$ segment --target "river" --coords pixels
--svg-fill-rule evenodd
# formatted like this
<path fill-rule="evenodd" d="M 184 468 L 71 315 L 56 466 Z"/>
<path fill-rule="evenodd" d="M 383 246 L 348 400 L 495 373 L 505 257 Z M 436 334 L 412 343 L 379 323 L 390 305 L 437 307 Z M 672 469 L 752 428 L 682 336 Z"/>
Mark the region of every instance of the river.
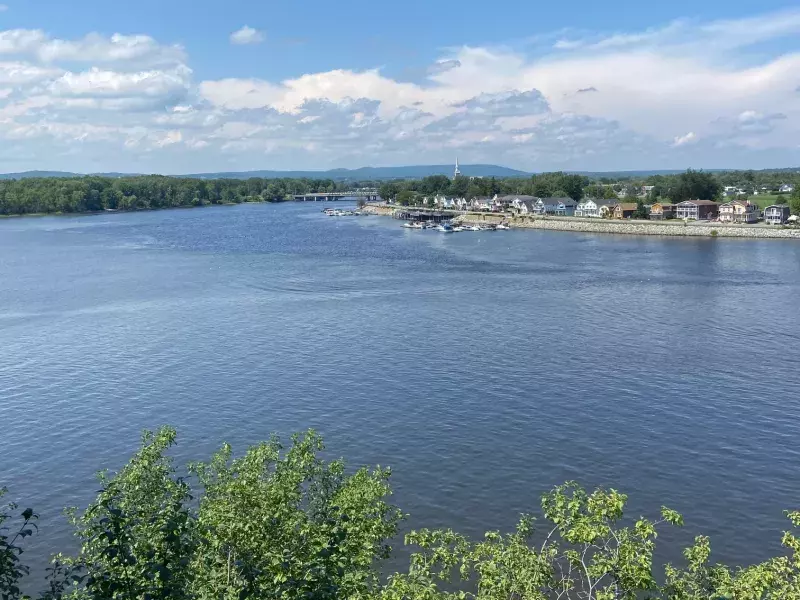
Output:
<path fill-rule="evenodd" d="M 345 456 L 349 463 L 392 465 L 395 502 L 411 515 L 406 527 L 449 526 L 474 536 L 490 528 L 510 529 L 521 512 L 537 511 L 540 494 L 564 480 L 614 487 L 630 494 L 630 513 L 656 516 L 662 503 L 684 513 L 687 527 L 662 538 L 670 559 L 698 533 L 710 534 L 716 559 L 740 563 L 763 559 L 779 551 L 784 509 L 800 508 L 800 310 L 800 243 L 777 240 L 674 239 L 542 231 L 468 232 L 452 235 L 400 229 L 398 222 L 384 217 L 330 218 L 312 204 L 242 206 L 74 217 L 0 220 L 0 485 L 41 514 L 41 531 L 26 558 L 40 564 L 50 552 L 73 546 L 61 507 L 86 504 L 95 492 L 94 471 L 119 467 L 137 446 L 141 430 L 167 423 L 179 428 L 178 462 L 206 458 L 224 439 L 239 450 L 276 432 L 283 434 L 314 427 L 324 435 L 330 456 Z"/>

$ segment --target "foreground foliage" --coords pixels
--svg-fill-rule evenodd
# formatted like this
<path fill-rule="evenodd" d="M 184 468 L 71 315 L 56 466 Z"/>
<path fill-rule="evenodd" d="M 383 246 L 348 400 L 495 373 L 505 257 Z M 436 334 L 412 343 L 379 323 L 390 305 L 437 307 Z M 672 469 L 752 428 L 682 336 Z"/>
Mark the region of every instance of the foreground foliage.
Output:
<path fill-rule="evenodd" d="M 589 493 L 573 482 L 558 486 L 541 498 L 542 522 L 524 515 L 513 533 L 488 532 L 481 541 L 473 541 L 451 530 L 424 530 L 408 533 L 406 543 L 414 549 L 408 570 L 380 579 L 380 564 L 392 554 L 388 541 L 396 535 L 403 516 L 389 501 L 388 469 L 361 469 L 349 475 L 342 461 L 321 460 L 322 440 L 313 431 L 293 437 L 288 449 L 275 437 L 236 458 L 227 444 L 207 462 L 190 465 L 191 482 L 178 475 L 166 451 L 176 442 L 173 428 L 144 433 L 142 447 L 117 475 L 101 474 L 99 496 L 83 511 L 69 511 L 82 549 L 74 556 L 55 556 L 41 600 L 116 600 L 367 599 L 384 600 L 626 600 L 649 599 L 690 600 L 800 600 L 800 538 L 788 531 L 782 537 L 787 553 L 755 566 L 735 569 L 712 563 L 709 539 L 700 536 L 684 553 L 686 564 L 655 569 L 653 558 L 659 529 L 684 524 L 681 515 L 663 506 L 659 519 L 624 520 L 627 497 L 618 491 L 599 489 Z M 29 573 L 21 558 L 25 540 L 36 533 L 36 513 L 12 504 L 0 511 L 0 600 L 23 600 L 19 583 Z M 787 514 L 794 527 L 800 527 L 800 511 Z"/>

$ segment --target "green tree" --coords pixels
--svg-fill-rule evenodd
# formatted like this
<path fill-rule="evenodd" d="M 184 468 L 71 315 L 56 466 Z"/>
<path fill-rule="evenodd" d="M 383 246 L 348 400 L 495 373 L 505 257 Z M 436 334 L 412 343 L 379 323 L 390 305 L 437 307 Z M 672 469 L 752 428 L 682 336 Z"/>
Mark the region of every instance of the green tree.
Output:
<path fill-rule="evenodd" d="M 704 200 L 714 200 L 718 199 L 722 191 L 722 187 L 717 178 L 711 173 L 700 171 L 695 171 L 690 169 L 679 175 L 672 181 L 668 191 L 669 198 L 675 203 L 687 200 L 697 199 Z"/>
<path fill-rule="evenodd" d="M 393 182 L 385 182 L 380 185 L 378 192 L 379 196 L 385 201 L 394 201 L 399 191 L 398 185 Z"/>
<path fill-rule="evenodd" d="M 637 198 L 636 203 L 637 207 L 632 216 L 632 218 L 637 219 L 648 219 L 648 212 L 646 207 L 642 198 Z"/>
<path fill-rule="evenodd" d="M 396 199 L 396 203 L 402 206 L 408 206 L 416 204 L 417 193 L 407 190 L 403 190 L 397 194 Z"/>
<path fill-rule="evenodd" d="M 789 201 L 791 213 L 795 215 L 800 215 L 800 186 L 797 186 L 791 196 Z"/>

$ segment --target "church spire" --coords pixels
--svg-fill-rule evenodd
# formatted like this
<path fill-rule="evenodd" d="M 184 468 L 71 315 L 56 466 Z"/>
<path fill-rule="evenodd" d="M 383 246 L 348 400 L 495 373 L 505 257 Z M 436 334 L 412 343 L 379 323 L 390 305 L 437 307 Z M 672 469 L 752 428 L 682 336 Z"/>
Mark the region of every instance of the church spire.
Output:
<path fill-rule="evenodd" d="M 458 157 L 456 157 L 455 167 L 454 174 L 454 179 L 459 178 L 457 177 L 461 176 L 461 172 L 459 168 L 459 164 Z"/>

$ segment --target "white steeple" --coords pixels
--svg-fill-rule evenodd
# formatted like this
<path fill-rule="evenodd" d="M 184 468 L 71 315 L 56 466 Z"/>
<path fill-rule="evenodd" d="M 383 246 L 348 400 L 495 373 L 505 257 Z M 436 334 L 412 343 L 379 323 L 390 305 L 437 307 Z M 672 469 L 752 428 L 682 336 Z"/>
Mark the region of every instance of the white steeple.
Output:
<path fill-rule="evenodd" d="M 461 174 L 459 167 L 458 157 L 456 157 L 455 167 L 454 174 L 454 179 L 462 175 Z"/>

